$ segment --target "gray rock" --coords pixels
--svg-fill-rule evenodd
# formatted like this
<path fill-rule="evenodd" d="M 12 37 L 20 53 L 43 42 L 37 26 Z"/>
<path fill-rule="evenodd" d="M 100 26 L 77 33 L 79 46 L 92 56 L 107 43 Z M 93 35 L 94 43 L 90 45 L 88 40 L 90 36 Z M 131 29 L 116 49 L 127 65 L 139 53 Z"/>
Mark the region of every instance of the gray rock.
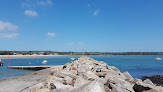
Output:
<path fill-rule="evenodd" d="M 158 92 L 158 91 L 154 89 L 151 89 L 147 91 L 142 91 L 145 92 Z"/>
<path fill-rule="evenodd" d="M 36 91 L 33 92 L 50 92 L 51 91 L 47 88 L 44 88 L 40 89 Z M 30 91 L 32 92 L 34 91 Z"/>
<path fill-rule="evenodd" d="M 34 92 L 32 91 L 37 92 L 49 92 L 50 90 L 46 87 L 45 87 L 44 83 L 41 83 L 37 84 L 22 91 L 25 92 Z"/>
<path fill-rule="evenodd" d="M 82 77 L 77 77 L 74 81 L 74 87 L 78 87 L 76 88 L 80 87 L 85 84 L 89 82 L 88 81 L 83 79 Z"/>
<path fill-rule="evenodd" d="M 59 88 L 61 89 L 56 89 L 52 91 L 54 92 L 70 92 L 74 89 L 72 88 Z"/>
<path fill-rule="evenodd" d="M 105 78 L 107 74 L 106 72 L 99 72 L 95 74 L 100 78 Z"/>
<path fill-rule="evenodd" d="M 112 89 L 111 92 L 126 92 L 123 88 L 122 90 L 122 86 L 119 84 L 113 85 L 115 84 L 111 84 Z"/>
<path fill-rule="evenodd" d="M 66 78 L 64 77 L 68 76 L 72 78 L 76 76 L 77 75 L 75 75 L 68 71 L 61 71 L 63 72 L 58 72 L 54 74 L 53 75 L 60 78 Z"/>
<path fill-rule="evenodd" d="M 133 79 L 133 78 L 128 72 L 124 72 L 123 75 L 124 75 L 126 79 Z"/>
<path fill-rule="evenodd" d="M 121 71 L 119 69 L 113 66 L 110 66 L 111 69 L 115 71 Z"/>
<path fill-rule="evenodd" d="M 135 83 L 135 85 L 133 87 L 134 91 L 137 92 L 147 91 L 151 89 L 153 89 L 147 86 L 141 85 L 137 83 Z"/>
<path fill-rule="evenodd" d="M 52 83 L 50 83 L 50 90 L 56 89 L 56 86 Z"/>
<path fill-rule="evenodd" d="M 83 74 L 84 79 L 89 80 L 94 80 L 100 78 L 91 71 L 87 71 L 87 72 Z"/>
<path fill-rule="evenodd" d="M 102 61 L 97 61 L 99 62 L 95 62 L 94 65 L 101 66 L 107 66 L 107 64 Z"/>
<path fill-rule="evenodd" d="M 82 72 L 83 73 L 91 70 L 93 67 L 92 65 L 79 65 L 79 71 L 77 72 Z"/>
<path fill-rule="evenodd" d="M 72 78 L 68 76 L 67 76 L 64 78 L 63 79 L 64 84 L 71 85 L 72 83 Z"/>
<path fill-rule="evenodd" d="M 73 87 L 69 85 L 65 85 L 61 83 L 56 81 L 53 81 L 49 84 L 53 83 L 55 87 L 55 89 L 62 89 L 69 88 L 73 88 Z"/>
<path fill-rule="evenodd" d="M 103 87 L 96 81 L 92 81 L 92 82 L 86 84 L 77 89 L 75 92 L 105 92 Z"/>
<path fill-rule="evenodd" d="M 100 78 L 96 79 L 97 82 L 104 85 L 106 82 L 107 84 L 107 79 L 103 78 Z"/>
<path fill-rule="evenodd" d="M 99 66 L 95 67 L 96 72 L 105 72 L 109 71 L 105 65 L 105 67 L 103 66 Z"/>
<path fill-rule="evenodd" d="M 151 80 L 149 79 L 147 79 L 142 82 L 149 84 L 153 86 L 155 86 Z"/>

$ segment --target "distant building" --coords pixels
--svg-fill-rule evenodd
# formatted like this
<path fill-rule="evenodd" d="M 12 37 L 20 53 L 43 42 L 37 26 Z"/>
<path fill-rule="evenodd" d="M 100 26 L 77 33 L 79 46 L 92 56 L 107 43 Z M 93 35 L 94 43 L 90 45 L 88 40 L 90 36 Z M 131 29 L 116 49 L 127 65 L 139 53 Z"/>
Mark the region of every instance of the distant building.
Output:
<path fill-rule="evenodd" d="M 18 53 L 15 55 L 23 55 L 19 53 Z"/>
<path fill-rule="evenodd" d="M 17 55 L 17 53 L 13 53 L 13 55 Z"/>
<path fill-rule="evenodd" d="M 53 55 L 58 55 L 58 53 L 54 53 Z"/>
<path fill-rule="evenodd" d="M 40 52 L 37 54 L 41 55 L 44 55 L 45 52 Z"/>

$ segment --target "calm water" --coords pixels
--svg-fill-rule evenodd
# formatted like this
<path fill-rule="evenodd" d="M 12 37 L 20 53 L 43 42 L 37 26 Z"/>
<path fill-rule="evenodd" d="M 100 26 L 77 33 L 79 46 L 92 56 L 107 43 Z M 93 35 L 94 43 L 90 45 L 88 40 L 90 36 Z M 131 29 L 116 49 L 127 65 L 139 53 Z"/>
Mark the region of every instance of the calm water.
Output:
<path fill-rule="evenodd" d="M 152 55 L 150 56 L 89 56 L 99 61 L 103 61 L 107 63 L 108 65 L 115 66 L 120 69 L 121 73 L 122 72 L 128 71 L 134 78 L 141 78 L 143 76 L 159 75 L 163 75 L 163 61 L 158 62 L 158 61 L 154 60 L 156 59 L 154 58 L 158 56 Z M 42 65 L 42 62 L 43 60 L 47 60 L 49 62 L 45 65 L 62 65 L 72 60 L 69 59 L 72 57 L 77 58 L 80 56 L 59 56 L 57 57 L 46 58 L 24 59 L 10 59 L 10 66 L 33 66 Z M 10 69 L 7 68 L 8 61 L 7 59 L 3 59 L 5 62 L 4 66 L 0 66 L 0 80 L 2 80 L 10 78 L 21 75 L 27 74 L 32 72 L 34 71 L 28 70 Z M 163 58 L 163 56 L 159 56 L 162 58 Z M 31 62 L 31 64 L 28 63 Z"/>

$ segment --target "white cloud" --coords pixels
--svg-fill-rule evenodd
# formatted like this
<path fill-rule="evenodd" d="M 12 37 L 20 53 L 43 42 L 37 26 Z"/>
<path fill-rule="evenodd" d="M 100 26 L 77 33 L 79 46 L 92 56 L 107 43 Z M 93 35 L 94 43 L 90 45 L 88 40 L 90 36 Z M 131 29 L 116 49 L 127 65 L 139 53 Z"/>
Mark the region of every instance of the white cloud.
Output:
<path fill-rule="evenodd" d="M 22 5 L 21 3 L 22 8 L 33 9 L 35 9 L 40 6 L 42 7 L 43 6 L 52 6 L 53 4 L 52 0 L 23 0 Z"/>
<path fill-rule="evenodd" d="M 19 34 L 17 33 L 3 33 L 5 34 L 0 34 L 0 38 L 15 38 L 19 36 Z"/>
<path fill-rule="evenodd" d="M 18 30 L 19 27 L 9 22 L 6 22 L 0 21 L 0 32 L 1 30 L 0 34 L 0 38 L 15 38 L 19 36 L 19 34 L 15 31 Z"/>
<path fill-rule="evenodd" d="M 46 7 L 51 6 L 49 7 L 53 6 L 53 4 L 52 0 L 22 0 L 21 7 L 24 9 L 26 9 L 24 12 L 25 15 L 32 16 L 36 16 L 40 15 L 36 12 L 38 10 L 43 7 Z M 32 10 L 36 10 L 36 11 L 32 11 Z"/>
<path fill-rule="evenodd" d="M 99 10 L 95 10 L 93 14 L 94 16 L 98 16 L 100 12 Z"/>
<path fill-rule="evenodd" d="M 55 37 L 56 35 L 56 34 L 52 32 L 48 32 L 47 36 L 48 35 L 50 37 Z"/>
<path fill-rule="evenodd" d="M 38 13 L 35 11 L 27 10 L 23 13 L 29 16 L 38 16 Z"/>
<path fill-rule="evenodd" d="M 44 6 L 49 5 L 53 5 L 52 1 L 50 0 L 43 0 L 36 3 L 39 5 L 43 5 Z"/>
<path fill-rule="evenodd" d="M 0 21 L 0 31 L 1 31 L 7 30 L 14 31 L 18 30 L 18 26 L 17 26 L 13 24 L 8 22 L 4 22 Z"/>

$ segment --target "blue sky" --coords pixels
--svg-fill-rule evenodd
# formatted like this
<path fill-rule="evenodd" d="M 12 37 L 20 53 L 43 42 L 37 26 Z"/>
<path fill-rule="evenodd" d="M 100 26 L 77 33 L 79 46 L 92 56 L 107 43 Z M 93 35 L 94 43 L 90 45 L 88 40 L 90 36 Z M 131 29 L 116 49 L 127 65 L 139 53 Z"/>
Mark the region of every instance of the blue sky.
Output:
<path fill-rule="evenodd" d="M 0 50 L 41 50 L 64 51 L 82 51 L 83 48 L 86 51 L 91 51 L 112 52 L 145 51 L 153 51 L 157 52 L 159 51 L 163 51 L 163 0 L 0 0 Z"/>

